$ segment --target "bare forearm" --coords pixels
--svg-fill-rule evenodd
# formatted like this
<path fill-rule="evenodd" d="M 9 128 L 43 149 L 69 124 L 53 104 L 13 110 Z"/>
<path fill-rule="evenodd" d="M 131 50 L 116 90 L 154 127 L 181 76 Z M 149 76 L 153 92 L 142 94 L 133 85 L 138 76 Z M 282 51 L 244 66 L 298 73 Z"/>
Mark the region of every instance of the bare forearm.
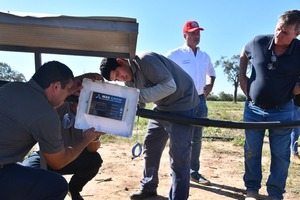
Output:
<path fill-rule="evenodd" d="M 214 76 L 210 76 L 209 79 L 208 83 L 204 88 L 204 95 L 207 96 L 210 94 L 213 88 L 214 83 L 215 81 L 215 77 Z"/>
<path fill-rule="evenodd" d="M 83 149 L 87 147 L 89 143 L 104 134 L 105 133 L 98 132 L 94 130 L 94 127 L 83 132 L 83 137 L 81 141 L 76 144 L 75 145 L 66 147 L 62 150 L 58 152 L 53 154 L 45 153 L 41 151 L 48 165 L 52 168 L 57 170 L 62 168 L 77 158 L 83 150 Z"/>
<path fill-rule="evenodd" d="M 209 84 L 213 86 L 211 87 L 213 87 L 215 80 L 216 77 L 212 76 L 210 78 Z"/>
<path fill-rule="evenodd" d="M 59 152 L 54 154 L 50 154 L 41 152 L 43 155 L 48 165 L 53 169 L 58 170 L 64 167 L 74 160 L 80 155 L 83 150 L 89 143 L 89 141 L 88 140 L 84 140 L 75 145 L 66 147 L 62 150 Z"/>
<path fill-rule="evenodd" d="M 300 83 L 296 83 L 293 91 L 293 94 L 296 95 L 300 94 Z"/>
<path fill-rule="evenodd" d="M 240 79 L 245 79 L 247 78 L 246 73 L 247 71 L 248 59 L 245 54 L 243 56 L 242 54 L 240 58 L 239 75 Z"/>
<path fill-rule="evenodd" d="M 100 148 L 101 144 L 101 143 L 98 139 L 97 141 L 93 141 L 90 143 L 89 144 L 87 147 L 87 150 L 90 152 L 95 152 Z"/>
<path fill-rule="evenodd" d="M 247 95 L 247 87 L 248 77 L 246 75 L 248 63 L 249 61 L 244 51 L 244 49 L 243 49 L 240 56 L 240 61 L 239 72 L 239 76 L 240 86 L 244 94 Z"/>
<path fill-rule="evenodd" d="M 82 140 L 81 142 L 76 144 L 72 146 L 65 147 L 65 158 L 63 159 L 66 159 L 68 163 L 69 163 L 76 159 L 88 145 L 91 142 L 88 140 Z"/>

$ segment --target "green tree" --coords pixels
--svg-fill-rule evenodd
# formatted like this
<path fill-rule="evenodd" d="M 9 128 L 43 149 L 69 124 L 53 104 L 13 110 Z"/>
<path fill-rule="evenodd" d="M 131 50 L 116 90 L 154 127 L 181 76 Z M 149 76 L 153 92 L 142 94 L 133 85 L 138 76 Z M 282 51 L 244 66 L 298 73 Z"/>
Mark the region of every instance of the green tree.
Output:
<path fill-rule="evenodd" d="M 226 59 L 226 57 L 222 56 L 219 61 L 218 59 L 215 63 L 216 68 L 217 67 L 220 66 L 223 68 L 223 72 L 227 75 L 227 80 L 233 84 L 234 88 L 233 100 L 236 104 L 237 100 L 237 92 L 239 85 L 239 55 L 234 55 L 230 58 L 232 59 Z"/>
<path fill-rule="evenodd" d="M 25 76 L 21 73 L 20 73 L 17 71 L 12 70 L 10 66 L 5 63 L 1 63 L 0 61 L 0 80 L 10 81 L 12 82 L 17 81 L 22 82 L 26 81 Z"/>
<path fill-rule="evenodd" d="M 212 93 L 208 95 L 206 99 L 208 101 L 218 101 L 219 99 L 218 95 L 216 95 L 213 93 Z"/>
<path fill-rule="evenodd" d="M 237 96 L 237 100 L 238 102 L 242 102 L 246 100 L 246 96 L 243 94 L 238 94 Z"/>
<path fill-rule="evenodd" d="M 219 100 L 222 101 L 233 101 L 233 95 L 232 94 L 228 94 L 223 91 L 219 93 Z"/>

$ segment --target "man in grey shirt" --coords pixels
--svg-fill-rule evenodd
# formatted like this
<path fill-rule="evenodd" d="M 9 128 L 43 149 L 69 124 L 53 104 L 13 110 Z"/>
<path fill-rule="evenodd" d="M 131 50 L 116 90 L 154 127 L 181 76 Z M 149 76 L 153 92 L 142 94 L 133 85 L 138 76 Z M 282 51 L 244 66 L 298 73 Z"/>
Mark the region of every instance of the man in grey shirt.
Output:
<path fill-rule="evenodd" d="M 199 100 L 193 81 L 188 74 L 172 61 L 163 56 L 153 52 L 142 52 L 133 59 L 111 58 L 104 58 L 101 63 L 100 70 L 103 77 L 108 80 L 125 82 L 126 86 L 132 87 L 140 89 L 139 103 L 144 104 L 154 102 L 155 106 L 155 111 L 179 114 L 188 117 L 194 117 Z M 131 199 L 143 199 L 157 195 L 158 179 L 158 173 L 161 156 L 167 141 L 170 137 L 170 148 L 169 152 L 170 158 L 170 164 L 172 172 L 172 183 L 169 195 L 169 199 L 179 199 L 183 200 L 188 199 L 189 195 L 191 141 L 193 132 L 193 126 L 180 124 L 167 121 L 156 120 L 150 119 L 144 141 L 144 157 L 145 161 L 144 176 L 141 181 L 141 188 L 135 193 L 130 196 Z"/>
<path fill-rule="evenodd" d="M 66 97 L 83 87 L 81 86 L 75 86 L 74 77 L 72 71 L 65 65 L 56 61 L 52 61 L 46 63 L 40 67 L 28 82 L 24 83 L 19 82 L 9 83 L 0 88 L 0 199 L 17 199 L 30 200 L 34 199 L 63 200 L 68 192 L 68 185 L 65 179 L 60 175 L 47 170 L 37 169 L 22 166 L 16 163 L 20 162 L 36 143 L 39 143 L 40 151 L 48 165 L 57 170 L 62 168 L 74 160 L 83 150 L 88 144 L 100 135 L 91 128 L 84 132 L 84 138 L 78 143 L 71 148 L 64 145 L 61 133 L 61 122 L 59 116 L 54 108 L 62 104 Z"/>
<path fill-rule="evenodd" d="M 72 200 L 83 200 L 83 198 L 80 194 L 83 188 L 90 180 L 96 176 L 102 164 L 102 159 L 100 155 L 97 151 L 100 147 L 100 141 L 97 137 L 95 140 L 90 142 L 87 146 L 76 159 L 64 167 L 58 170 L 53 169 L 49 166 L 46 166 L 48 170 L 56 172 L 63 175 L 72 174 L 72 176 L 69 182 L 69 194 Z M 57 108 L 56 109 L 62 121 L 61 132 L 65 147 L 71 147 L 75 145 L 82 140 L 84 136 L 83 131 L 74 127 L 75 114 L 77 106 L 77 102 L 69 102 L 67 101 Z M 37 168 L 43 167 L 42 164 L 39 151 L 33 151 L 22 163 L 22 165 L 30 167 Z"/>

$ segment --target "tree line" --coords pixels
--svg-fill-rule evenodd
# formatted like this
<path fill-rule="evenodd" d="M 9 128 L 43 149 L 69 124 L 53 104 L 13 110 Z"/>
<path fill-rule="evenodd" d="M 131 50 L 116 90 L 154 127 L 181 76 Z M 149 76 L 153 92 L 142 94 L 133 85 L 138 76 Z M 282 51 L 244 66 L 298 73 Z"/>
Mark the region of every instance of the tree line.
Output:
<path fill-rule="evenodd" d="M 242 94 L 237 94 L 236 99 L 233 94 L 229 94 L 222 91 L 223 92 L 221 92 L 217 95 L 213 93 L 211 93 L 211 94 L 207 96 L 207 101 L 225 101 L 240 102 L 244 102 L 246 100 L 246 96 Z"/>
<path fill-rule="evenodd" d="M 18 72 L 19 71 L 12 70 L 12 69 L 8 64 L 0 62 L 0 80 L 4 81 L 8 81 L 12 82 L 17 81 L 22 82 L 26 81 L 26 79 L 24 75 L 23 74 Z"/>
<path fill-rule="evenodd" d="M 239 55 L 235 55 L 228 59 L 223 56 L 218 60 L 215 63 L 215 67 L 217 67 L 221 66 L 223 69 L 224 74 L 228 77 L 227 78 L 228 82 L 232 83 L 233 87 L 233 94 L 226 94 L 225 92 L 221 92 L 217 95 L 212 93 L 207 98 L 208 101 L 231 101 L 236 102 L 241 101 L 245 101 L 246 97 L 245 96 L 241 94 L 237 94 L 237 92 L 239 85 Z M 0 62 L 0 80 L 7 81 L 18 81 L 22 82 L 26 81 L 25 76 L 17 71 L 13 70 L 12 69 L 8 64 Z"/>

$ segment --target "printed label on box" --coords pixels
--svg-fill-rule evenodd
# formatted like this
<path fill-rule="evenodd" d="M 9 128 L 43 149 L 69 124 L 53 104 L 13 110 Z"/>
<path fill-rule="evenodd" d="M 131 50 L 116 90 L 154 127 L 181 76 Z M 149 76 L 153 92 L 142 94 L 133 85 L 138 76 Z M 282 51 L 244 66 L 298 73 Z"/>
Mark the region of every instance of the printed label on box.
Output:
<path fill-rule="evenodd" d="M 125 108 L 126 102 L 126 98 L 119 97 L 107 94 L 92 91 L 88 108 L 88 114 L 103 117 L 109 118 L 117 120 L 123 120 L 123 116 Z"/>

